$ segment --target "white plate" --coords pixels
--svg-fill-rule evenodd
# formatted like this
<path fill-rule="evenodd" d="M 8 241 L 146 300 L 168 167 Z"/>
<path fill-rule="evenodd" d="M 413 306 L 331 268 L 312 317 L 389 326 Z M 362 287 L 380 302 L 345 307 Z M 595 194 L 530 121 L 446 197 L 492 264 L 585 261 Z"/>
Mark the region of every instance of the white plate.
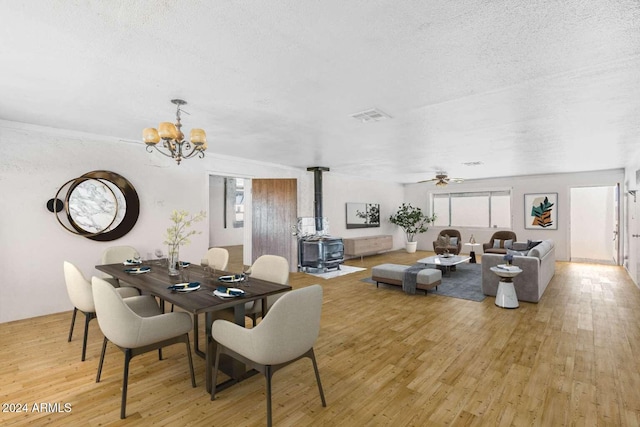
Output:
<path fill-rule="evenodd" d="M 177 289 L 177 292 L 181 292 L 185 293 L 193 291 L 200 289 L 200 285 L 199 285 L 195 287 L 186 288 L 182 289 Z"/>
<path fill-rule="evenodd" d="M 126 273 L 131 274 L 141 274 L 146 273 L 152 271 L 149 269 L 141 269 L 137 268 L 139 269 L 129 269 L 132 271 L 126 271 Z"/>
<path fill-rule="evenodd" d="M 219 297 L 222 298 L 233 298 L 239 296 L 243 296 L 241 295 L 232 295 L 227 293 L 221 292 L 216 289 L 213 292 L 214 295 Z M 240 289 L 236 288 L 228 288 L 232 291 L 238 291 L 244 294 L 244 291 Z"/>
<path fill-rule="evenodd" d="M 142 261 L 138 261 L 138 262 L 130 260 L 127 260 L 123 262 L 123 265 L 128 266 L 134 266 L 142 264 Z"/>
<path fill-rule="evenodd" d="M 230 283 L 243 281 L 245 278 L 244 274 L 240 275 L 236 275 L 220 276 L 218 279 L 219 281 L 224 282 Z"/>

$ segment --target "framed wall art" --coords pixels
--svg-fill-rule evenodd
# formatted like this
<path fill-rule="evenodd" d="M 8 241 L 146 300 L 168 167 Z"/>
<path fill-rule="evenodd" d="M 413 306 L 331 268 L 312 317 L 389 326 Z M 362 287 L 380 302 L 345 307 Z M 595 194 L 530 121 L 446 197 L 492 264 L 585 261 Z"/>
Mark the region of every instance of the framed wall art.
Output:
<path fill-rule="evenodd" d="M 524 194 L 524 221 L 525 229 L 536 229 L 557 230 L 558 227 L 557 222 L 558 217 L 557 212 L 558 207 L 557 205 L 558 193 L 539 193 L 535 194 Z"/>

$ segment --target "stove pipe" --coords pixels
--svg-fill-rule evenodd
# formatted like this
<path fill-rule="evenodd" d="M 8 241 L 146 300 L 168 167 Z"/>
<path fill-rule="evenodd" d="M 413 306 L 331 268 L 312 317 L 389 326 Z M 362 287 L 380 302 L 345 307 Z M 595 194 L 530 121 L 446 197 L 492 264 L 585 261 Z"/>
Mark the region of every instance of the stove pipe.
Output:
<path fill-rule="evenodd" d="M 307 171 L 314 171 L 314 212 L 316 228 L 316 232 L 323 231 L 323 216 L 322 199 L 323 195 L 322 184 L 322 172 L 331 170 L 327 167 L 308 167 Z"/>

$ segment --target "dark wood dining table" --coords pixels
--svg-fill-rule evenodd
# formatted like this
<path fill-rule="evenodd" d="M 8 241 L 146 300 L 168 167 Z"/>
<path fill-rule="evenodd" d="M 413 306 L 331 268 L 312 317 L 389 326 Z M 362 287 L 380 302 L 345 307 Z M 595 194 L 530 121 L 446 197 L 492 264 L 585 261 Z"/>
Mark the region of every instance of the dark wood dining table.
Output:
<path fill-rule="evenodd" d="M 262 299 L 263 317 L 268 296 L 288 291 L 292 289 L 290 285 L 283 285 L 250 277 L 248 282 L 224 283 L 218 280 L 221 276 L 232 275 L 232 272 L 216 270 L 205 275 L 205 271 L 200 265 L 190 264 L 184 272 L 189 278 L 188 282 L 200 282 L 200 289 L 189 292 L 178 292 L 167 288 L 174 284 L 185 282 L 184 277 L 178 276 L 169 276 L 166 264 L 161 266 L 161 260 L 142 261 L 142 267 L 150 267 L 150 271 L 140 274 L 132 274 L 125 271 L 134 267 L 121 264 L 95 265 L 96 269 L 139 289 L 144 294 L 149 294 L 174 305 L 193 315 L 195 324 L 200 313 L 205 315 L 205 331 L 207 339 L 204 355 L 206 362 L 206 374 L 205 382 L 207 392 L 211 391 L 211 375 L 214 353 L 214 344 L 211 335 L 211 328 L 215 312 L 229 308 L 233 308 L 234 314 L 234 322 L 239 325 L 245 326 L 245 303 Z M 225 373 L 231 378 L 224 386 L 240 381 L 248 374 L 244 366 L 236 362 L 225 368 Z M 220 286 L 238 287 L 246 292 L 243 296 L 232 298 L 221 298 L 213 294 L 214 290 Z M 194 346 L 197 354 L 202 355 L 198 347 L 198 334 L 194 332 Z"/>

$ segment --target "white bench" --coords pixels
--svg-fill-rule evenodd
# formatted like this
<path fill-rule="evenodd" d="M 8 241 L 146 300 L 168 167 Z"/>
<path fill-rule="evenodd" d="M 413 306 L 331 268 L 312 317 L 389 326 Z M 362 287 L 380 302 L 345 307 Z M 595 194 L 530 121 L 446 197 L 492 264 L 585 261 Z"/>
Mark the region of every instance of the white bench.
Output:
<path fill-rule="evenodd" d="M 410 267 L 406 265 L 390 264 L 383 264 L 372 267 L 372 278 L 376 283 L 376 288 L 381 283 L 391 284 L 393 285 L 402 286 L 403 279 L 405 271 Z M 441 283 L 442 273 L 439 269 L 426 268 L 419 271 L 417 275 L 417 284 L 415 288 L 425 290 L 436 288 Z"/>

